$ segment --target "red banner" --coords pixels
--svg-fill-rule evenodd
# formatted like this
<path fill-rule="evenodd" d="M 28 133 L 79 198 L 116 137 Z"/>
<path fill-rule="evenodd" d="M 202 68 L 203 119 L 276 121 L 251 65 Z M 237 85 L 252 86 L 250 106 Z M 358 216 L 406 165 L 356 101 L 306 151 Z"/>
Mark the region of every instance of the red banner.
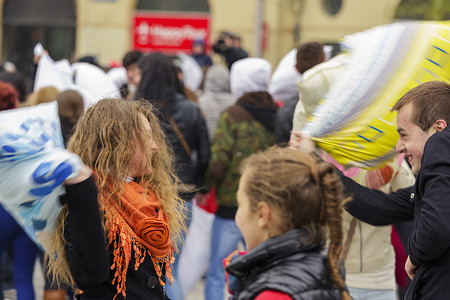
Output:
<path fill-rule="evenodd" d="M 159 51 L 165 53 L 175 53 L 179 51 L 190 53 L 191 49 L 192 41 L 199 39 L 205 41 L 205 45 L 209 41 L 210 31 L 210 15 L 198 13 L 168 13 L 146 12 L 136 12 L 133 17 L 133 25 L 132 29 L 133 43 L 133 48 L 144 52 L 151 51 Z"/>

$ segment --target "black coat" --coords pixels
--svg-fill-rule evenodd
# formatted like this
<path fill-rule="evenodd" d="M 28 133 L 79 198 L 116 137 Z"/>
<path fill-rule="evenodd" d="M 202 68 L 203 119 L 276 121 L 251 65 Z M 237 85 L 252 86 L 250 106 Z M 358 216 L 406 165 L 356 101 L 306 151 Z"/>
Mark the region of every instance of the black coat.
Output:
<path fill-rule="evenodd" d="M 174 150 L 176 159 L 176 173 L 182 183 L 189 185 L 194 185 L 196 189 L 202 186 L 205 172 L 210 158 L 210 145 L 206 123 L 197 104 L 188 100 L 183 96 L 178 94 L 171 110 L 171 115 L 179 130 L 182 134 L 192 152 L 192 157 L 189 157 L 183 145 L 172 128 L 165 128 L 169 142 L 172 146 Z"/>
<path fill-rule="evenodd" d="M 218 40 L 212 47 L 213 51 L 218 54 L 223 56 L 227 64 L 229 70 L 230 69 L 231 71 L 231 66 L 237 61 L 248 57 L 248 53 L 244 50 L 233 47 L 227 47 L 223 41 L 224 40 Z"/>
<path fill-rule="evenodd" d="M 276 119 L 275 136 L 276 144 L 280 144 L 289 142 L 291 134 L 293 127 L 293 119 L 295 108 L 297 104 L 299 99 L 298 98 L 293 98 L 285 101 L 284 106 L 278 109 Z"/>
<path fill-rule="evenodd" d="M 327 257 L 323 242 L 305 243 L 309 238 L 307 231 L 302 229 L 293 229 L 285 234 L 267 240 L 246 254 L 235 259 L 227 267 L 227 272 L 237 277 L 240 281 L 241 289 L 232 299 L 253 299 L 265 290 L 278 291 L 287 294 L 294 300 L 303 299 L 341 299 L 341 291 L 335 288 L 330 280 L 327 264 Z"/>
<path fill-rule="evenodd" d="M 110 269 L 113 257 L 111 250 L 106 250 L 105 234 L 101 222 L 97 199 L 97 190 L 91 176 L 90 178 L 78 184 L 66 186 L 66 194 L 62 200 L 68 204 L 68 213 L 65 232 L 66 244 L 66 255 L 73 279 L 77 287 L 84 292 L 78 299 L 86 300 L 90 299 L 103 300 L 112 300 L 117 293 L 116 286 L 111 284 L 114 274 Z M 134 268 L 134 253 L 132 253 L 127 273 L 126 290 L 126 300 L 155 299 L 168 299 L 163 288 L 160 284 L 155 270 L 148 254 L 136 272 Z M 121 294 L 115 299 L 124 299 Z"/>
<path fill-rule="evenodd" d="M 450 293 L 450 151 L 450 127 L 446 127 L 442 132 L 433 134 L 425 144 L 421 167 L 414 186 L 387 195 L 381 192 L 368 189 L 358 185 L 350 179 L 343 177 L 345 188 L 348 194 L 355 199 L 347 205 L 349 213 L 361 220 L 374 225 L 385 225 L 408 220 L 414 220 L 414 228 L 409 238 L 407 250 L 412 263 L 418 267 L 413 280 L 406 294 L 405 299 L 450 299 Z"/>

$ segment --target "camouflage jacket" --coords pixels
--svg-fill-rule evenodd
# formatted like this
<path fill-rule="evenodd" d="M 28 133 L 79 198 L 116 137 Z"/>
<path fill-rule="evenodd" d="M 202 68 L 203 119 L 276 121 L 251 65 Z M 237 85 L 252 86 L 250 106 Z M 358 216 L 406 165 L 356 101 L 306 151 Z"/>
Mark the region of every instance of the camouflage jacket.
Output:
<path fill-rule="evenodd" d="M 264 124 L 267 119 L 267 123 L 274 122 L 276 114 L 275 104 L 270 104 L 266 107 L 259 105 L 257 112 L 252 112 L 248 107 L 249 102 L 241 99 L 246 100 L 245 95 L 239 99 L 236 105 L 231 106 L 222 113 L 219 119 L 213 139 L 211 149 L 211 157 L 206 177 L 206 184 L 208 188 L 216 185 L 216 199 L 219 206 L 216 215 L 226 218 L 233 218 L 237 209 L 236 202 L 236 197 L 240 176 L 240 164 L 243 159 L 258 151 L 263 150 L 273 145 L 275 140 L 273 130 L 268 128 L 268 124 Z M 266 110 L 265 120 L 260 118 L 259 122 L 254 116 L 262 110 Z M 264 92 L 258 92 L 254 93 L 248 93 L 256 96 Z"/>

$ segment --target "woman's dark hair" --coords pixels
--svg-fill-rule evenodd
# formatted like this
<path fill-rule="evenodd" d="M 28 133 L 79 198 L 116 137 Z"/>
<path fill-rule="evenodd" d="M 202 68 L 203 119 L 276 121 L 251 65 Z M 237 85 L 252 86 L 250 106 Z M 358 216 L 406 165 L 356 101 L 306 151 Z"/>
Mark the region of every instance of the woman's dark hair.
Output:
<path fill-rule="evenodd" d="M 143 98 L 149 101 L 160 110 L 162 111 L 165 117 L 170 116 L 172 106 L 176 99 L 178 81 L 175 70 L 175 67 L 169 58 L 158 52 L 153 52 L 144 56 L 139 60 L 138 65 L 142 72 L 142 79 L 136 91 L 137 98 Z"/>

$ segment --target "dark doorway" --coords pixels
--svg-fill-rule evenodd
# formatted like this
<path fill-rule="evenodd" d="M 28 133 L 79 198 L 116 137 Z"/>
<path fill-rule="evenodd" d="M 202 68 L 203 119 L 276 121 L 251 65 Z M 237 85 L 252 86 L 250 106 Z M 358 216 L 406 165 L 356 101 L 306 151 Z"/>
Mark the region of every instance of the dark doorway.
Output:
<path fill-rule="evenodd" d="M 33 56 L 33 48 L 38 43 L 42 43 L 45 48 L 53 59 L 58 60 L 72 57 L 74 49 L 76 16 L 75 4 L 75 0 L 5 0 L 3 8 L 3 35 L 2 48 L 3 58 L 14 63 L 19 71 L 24 74 L 27 79 L 29 88 L 31 88 L 34 75 Z"/>
<path fill-rule="evenodd" d="M 170 11 L 193 12 L 210 12 L 208 1 L 206 0 L 192 0 L 188 1 L 184 0 L 139 0 L 137 6 L 137 10 L 147 10 Z"/>

